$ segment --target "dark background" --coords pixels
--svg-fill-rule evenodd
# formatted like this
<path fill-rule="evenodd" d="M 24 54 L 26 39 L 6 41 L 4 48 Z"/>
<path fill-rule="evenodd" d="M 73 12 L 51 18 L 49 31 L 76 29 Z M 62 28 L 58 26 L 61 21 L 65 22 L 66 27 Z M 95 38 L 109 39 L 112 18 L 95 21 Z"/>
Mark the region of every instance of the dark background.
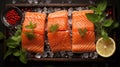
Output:
<path fill-rule="evenodd" d="M 49 67 L 57 67 L 55 66 L 59 67 L 63 66 L 61 67 L 67 67 L 65 66 L 70 67 L 78 66 L 85 67 L 114 67 L 112 66 L 119 67 L 120 65 L 120 31 L 119 33 L 120 29 L 120 28 L 118 28 L 114 30 L 116 33 L 115 38 L 116 36 L 116 41 L 117 45 L 116 43 L 117 48 L 115 53 L 113 57 L 112 58 L 116 61 L 110 62 L 106 61 L 102 62 L 86 61 L 76 62 L 65 62 L 67 61 L 61 62 L 49 62 L 45 61 L 47 62 L 43 61 L 44 62 L 36 61 L 28 61 L 28 62 L 27 64 L 23 64 L 17 60 L 9 61 L 9 60 L 14 58 L 10 58 L 6 60 L 3 60 L 4 52 L 5 49 L 4 48 L 3 40 L 0 40 L 0 67 L 9 67 L 7 66 L 12 67 L 20 67 L 24 66 L 31 67 L 42 67 L 40 66 Z M 115 7 L 115 20 L 118 22 L 120 22 L 120 11 L 119 0 L 109 0 L 107 1 Z M 11 0 L 2 0 L 0 3 L 0 15 L 1 17 L 1 12 L 4 10 L 5 6 L 5 4 L 10 3 L 9 1 Z M 3 24 L 2 23 L 1 19 L 0 22 L 0 32 L 1 30 L 4 34 L 5 33 L 5 29 Z M 87 3 L 85 2 L 84 1 L 86 0 L 77 0 L 73 0 L 73 3 L 82 3 L 80 2 L 82 1 L 82 2 Z M 58 3 L 62 0 L 52 0 L 53 3 Z"/>

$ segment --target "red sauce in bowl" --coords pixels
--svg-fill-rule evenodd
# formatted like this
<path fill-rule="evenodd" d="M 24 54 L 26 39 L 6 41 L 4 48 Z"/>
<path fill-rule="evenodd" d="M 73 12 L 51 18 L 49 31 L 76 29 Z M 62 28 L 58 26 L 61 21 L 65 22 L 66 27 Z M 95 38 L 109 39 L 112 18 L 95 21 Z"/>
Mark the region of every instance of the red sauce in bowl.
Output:
<path fill-rule="evenodd" d="M 5 17 L 6 17 L 7 22 L 11 25 L 13 25 L 17 23 L 20 19 L 20 17 L 16 10 L 13 9 L 7 12 Z"/>

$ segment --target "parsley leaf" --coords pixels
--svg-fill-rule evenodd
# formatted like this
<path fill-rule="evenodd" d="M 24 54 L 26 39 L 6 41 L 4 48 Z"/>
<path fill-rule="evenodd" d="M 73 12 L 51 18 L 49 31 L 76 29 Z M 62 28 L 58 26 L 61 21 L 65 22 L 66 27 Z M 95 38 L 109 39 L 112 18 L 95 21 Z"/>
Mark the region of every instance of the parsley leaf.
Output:
<path fill-rule="evenodd" d="M 53 24 L 55 25 L 51 25 L 50 30 L 50 32 L 56 32 L 58 30 L 59 26 L 58 24 Z"/>
<path fill-rule="evenodd" d="M 86 35 L 87 29 L 85 27 L 83 31 L 80 27 L 78 30 L 78 31 L 82 38 Z"/>
<path fill-rule="evenodd" d="M 29 24 L 30 25 L 24 26 L 29 29 L 34 29 L 36 26 L 36 22 L 34 25 L 31 21 Z"/>
<path fill-rule="evenodd" d="M 33 31 L 29 32 L 25 32 L 25 34 L 29 40 L 31 40 L 35 38 L 34 29 L 36 26 L 36 22 L 34 25 L 31 21 L 29 24 L 30 25 L 25 26 L 27 29 L 31 29 Z"/>

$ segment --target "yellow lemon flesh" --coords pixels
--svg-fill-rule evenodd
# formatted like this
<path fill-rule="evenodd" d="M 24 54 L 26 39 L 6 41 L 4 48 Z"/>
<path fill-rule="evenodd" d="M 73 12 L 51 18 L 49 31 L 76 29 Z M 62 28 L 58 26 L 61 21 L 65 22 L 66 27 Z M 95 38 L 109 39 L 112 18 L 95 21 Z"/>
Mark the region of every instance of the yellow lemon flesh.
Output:
<path fill-rule="evenodd" d="M 110 39 L 104 39 L 102 38 L 98 39 L 97 43 L 96 41 L 96 50 L 99 55 L 103 57 L 109 57 L 113 55 L 116 49 L 116 45 L 114 40 L 110 37 L 108 38 Z"/>

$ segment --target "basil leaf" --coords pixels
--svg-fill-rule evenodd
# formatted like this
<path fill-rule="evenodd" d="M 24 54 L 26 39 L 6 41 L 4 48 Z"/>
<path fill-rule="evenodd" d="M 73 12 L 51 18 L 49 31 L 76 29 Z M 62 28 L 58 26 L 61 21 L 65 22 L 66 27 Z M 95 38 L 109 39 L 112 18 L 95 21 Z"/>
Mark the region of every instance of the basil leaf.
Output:
<path fill-rule="evenodd" d="M 21 26 L 18 26 L 18 28 L 16 32 L 15 31 L 15 36 L 20 36 L 22 31 L 21 28 Z"/>
<path fill-rule="evenodd" d="M 8 39 L 6 44 L 8 44 L 6 45 L 10 48 L 14 48 L 18 47 L 19 44 L 20 43 L 11 39 Z"/>
<path fill-rule="evenodd" d="M 27 62 L 27 61 L 26 57 L 25 52 L 21 51 L 21 53 L 19 59 L 22 63 L 26 64 Z"/>
<path fill-rule="evenodd" d="M 30 25 L 24 26 L 29 29 L 34 29 L 36 26 L 36 22 L 34 25 L 31 21 L 29 24 Z"/>
<path fill-rule="evenodd" d="M 1 31 L 0 34 L 0 40 L 5 38 L 5 36 Z"/>
<path fill-rule="evenodd" d="M 95 7 L 90 5 L 90 6 L 87 7 L 90 8 L 92 10 L 97 11 L 99 10 Z"/>
<path fill-rule="evenodd" d="M 104 11 L 106 9 L 107 5 L 107 1 L 106 0 L 102 0 L 102 1 L 98 3 L 97 7 L 100 11 Z"/>
<path fill-rule="evenodd" d="M 34 39 L 36 37 L 34 33 L 32 32 L 25 32 L 26 37 L 30 40 Z"/>
<path fill-rule="evenodd" d="M 108 39 L 109 37 L 106 31 L 102 29 L 101 32 L 101 34 L 104 39 Z"/>
<path fill-rule="evenodd" d="M 104 21 L 103 26 L 106 27 L 110 27 L 112 25 L 113 21 L 112 19 L 108 19 Z"/>
<path fill-rule="evenodd" d="M 78 30 L 78 31 L 82 38 L 86 35 L 87 29 L 85 27 L 83 31 L 80 27 Z"/>
<path fill-rule="evenodd" d="M 51 25 L 50 30 L 50 32 L 56 32 L 58 30 L 59 26 L 58 24 L 53 24 L 55 25 Z"/>
<path fill-rule="evenodd" d="M 21 41 L 21 36 L 15 36 L 17 37 L 14 36 L 10 38 L 15 41 Z"/>
<path fill-rule="evenodd" d="M 8 49 L 4 56 L 4 60 L 5 59 L 10 55 L 14 52 L 13 51 L 12 49 Z"/>
<path fill-rule="evenodd" d="M 99 22 L 95 19 L 98 19 L 98 16 L 95 14 L 89 13 L 85 15 L 87 16 L 87 18 L 94 23 Z"/>
<path fill-rule="evenodd" d="M 112 27 L 115 28 L 119 27 L 119 23 L 117 21 L 116 23 L 114 22 Z"/>
<path fill-rule="evenodd" d="M 16 50 L 13 54 L 15 56 L 20 56 L 21 52 L 20 54 L 20 50 Z"/>

